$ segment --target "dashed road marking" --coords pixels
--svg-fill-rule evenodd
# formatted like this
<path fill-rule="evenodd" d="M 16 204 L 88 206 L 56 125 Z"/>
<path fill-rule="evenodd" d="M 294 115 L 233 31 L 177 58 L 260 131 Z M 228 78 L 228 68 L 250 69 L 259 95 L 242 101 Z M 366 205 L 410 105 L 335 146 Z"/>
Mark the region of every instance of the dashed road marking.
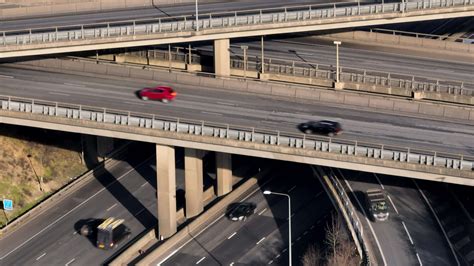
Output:
<path fill-rule="evenodd" d="M 53 95 L 66 96 L 70 96 L 70 94 L 55 92 L 49 92 L 47 93 Z"/>
<path fill-rule="evenodd" d="M 201 111 L 202 114 L 214 115 L 218 116 L 222 116 L 222 114 L 218 113 L 211 112 Z"/>
<path fill-rule="evenodd" d="M 238 233 L 235 232 L 231 234 L 227 239 L 230 239 Z"/>
<path fill-rule="evenodd" d="M 308 234 L 308 231 L 306 231 L 302 234 L 304 235 Z"/>
<path fill-rule="evenodd" d="M 275 258 L 279 258 L 281 255 L 282 254 L 277 254 Z"/>
<path fill-rule="evenodd" d="M 108 211 L 115 207 L 117 204 L 118 203 L 116 203 L 111 206 L 112 207 L 107 208 L 106 212 L 107 211 Z"/>
<path fill-rule="evenodd" d="M 73 258 L 73 259 L 66 263 L 65 266 L 67 266 L 71 264 L 71 263 L 75 261 L 75 258 Z"/>
<path fill-rule="evenodd" d="M 416 253 L 416 256 L 419 262 L 420 266 L 422 266 L 423 265 L 418 253 Z"/>
<path fill-rule="evenodd" d="M 393 207 L 397 214 L 399 214 L 399 213 L 395 205 L 390 196 L 391 195 L 387 195 L 387 197 L 391 203 Z"/>
<path fill-rule="evenodd" d="M 12 79 L 15 77 L 11 76 L 5 75 L 0 75 L 0 78 L 7 78 Z"/>
<path fill-rule="evenodd" d="M 264 208 L 263 210 L 258 213 L 258 215 L 260 215 L 264 213 L 267 209 L 268 208 Z"/>
<path fill-rule="evenodd" d="M 143 187 L 148 184 L 147 183 L 147 182 L 144 183 L 140 186 Z"/>
<path fill-rule="evenodd" d="M 270 260 L 268 263 L 269 265 L 273 263 L 273 260 Z"/>
<path fill-rule="evenodd" d="M 300 237 L 298 237 L 296 240 L 297 241 L 298 241 L 302 238 Z"/>
<path fill-rule="evenodd" d="M 64 83 L 64 85 L 66 85 L 78 87 L 86 87 L 84 85 L 80 84 L 68 83 Z"/>
<path fill-rule="evenodd" d="M 408 230 L 404 222 L 402 220 L 402 224 L 409 238 L 411 244 L 414 245 L 414 243 Z"/>
<path fill-rule="evenodd" d="M 256 244 L 257 245 L 261 243 L 263 240 L 264 242 L 265 237 L 263 237 L 263 238 L 259 240 Z"/>
<path fill-rule="evenodd" d="M 377 174 L 374 173 L 374 175 L 377 181 L 380 185 L 382 189 L 385 189 L 384 186 L 378 177 Z"/>
<path fill-rule="evenodd" d="M 36 258 L 36 261 L 40 260 L 42 257 L 46 255 L 46 253 L 43 253 L 43 254 Z"/>
<path fill-rule="evenodd" d="M 290 192 L 296 188 L 296 185 L 294 186 L 287 191 Z"/>
<path fill-rule="evenodd" d="M 220 102 L 215 102 L 218 104 L 223 105 L 234 106 L 236 105 L 232 103 Z"/>
<path fill-rule="evenodd" d="M 195 263 L 198 264 L 203 261 L 206 257 L 203 257 L 198 261 Z"/>

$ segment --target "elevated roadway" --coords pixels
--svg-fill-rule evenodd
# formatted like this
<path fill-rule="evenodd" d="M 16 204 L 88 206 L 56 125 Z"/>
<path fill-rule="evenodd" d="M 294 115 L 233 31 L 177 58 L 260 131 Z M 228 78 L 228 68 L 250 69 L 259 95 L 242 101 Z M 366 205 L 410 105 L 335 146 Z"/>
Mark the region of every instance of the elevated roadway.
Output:
<path fill-rule="evenodd" d="M 331 7 L 314 5 L 291 8 L 284 8 L 265 10 L 256 10 L 203 14 L 199 20 L 191 16 L 178 17 L 154 20 L 137 20 L 122 22 L 108 22 L 90 25 L 80 25 L 50 28 L 24 29 L 20 31 L 4 32 L 0 42 L 4 44 L 0 49 L 0 58 L 4 58 L 35 55 L 72 52 L 153 45 L 211 40 L 220 40 L 233 38 L 303 32 L 375 25 L 420 21 L 470 16 L 474 15 L 474 4 L 467 0 L 455 0 L 451 3 L 441 0 L 359 5 L 335 4 Z M 220 52 L 225 52 L 225 43 L 216 44 Z"/>

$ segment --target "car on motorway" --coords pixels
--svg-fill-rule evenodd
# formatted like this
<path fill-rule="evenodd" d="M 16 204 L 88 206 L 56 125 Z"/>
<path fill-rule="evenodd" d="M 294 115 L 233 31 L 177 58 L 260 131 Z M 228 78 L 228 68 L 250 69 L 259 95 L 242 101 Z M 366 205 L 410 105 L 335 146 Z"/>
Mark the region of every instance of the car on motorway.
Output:
<path fill-rule="evenodd" d="M 256 204 L 251 202 L 240 202 L 238 203 L 233 203 L 229 205 L 226 211 L 226 216 L 229 220 L 234 221 L 240 221 L 245 220 L 254 213 L 256 208 Z"/>
<path fill-rule="evenodd" d="M 314 134 L 312 133 L 327 135 L 331 137 L 335 135 L 338 135 L 342 133 L 342 127 L 340 123 L 338 122 L 327 120 L 323 120 L 319 121 L 311 121 L 304 123 L 303 123 L 298 126 L 300 130 L 306 134 Z"/>
<path fill-rule="evenodd" d="M 110 217 L 106 219 L 91 219 L 85 220 L 80 228 L 80 234 L 89 238 L 94 239 L 96 243 L 96 247 L 103 249 L 111 249 L 117 246 L 119 242 L 130 236 L 131 232 L 129 228 L 124 224 L 124 219 L 117 219 L 113 217 Z"/>
<path fill-rule="evenodd" d="M 375 221 L 384 221 L 388 219 L 389 215 L 389 211 L 386 194 L 384 190 L 378 189 L 370 189 L 366 191 L 366 200 L 369 212 L 371 216 L 371 219 Z"/>
<path fill-rule="evenodd" d="M 176 91 L 174 91 L 171 87 L 165 86 L 156 86 L 158 87 L 148 88 L 144 88 L 137 93 L 139 98 L 143 100 L 158 100 L 164 102 L 162 103 L 167 103 L 173 100 L 174 100 L 177 95 Z"/>

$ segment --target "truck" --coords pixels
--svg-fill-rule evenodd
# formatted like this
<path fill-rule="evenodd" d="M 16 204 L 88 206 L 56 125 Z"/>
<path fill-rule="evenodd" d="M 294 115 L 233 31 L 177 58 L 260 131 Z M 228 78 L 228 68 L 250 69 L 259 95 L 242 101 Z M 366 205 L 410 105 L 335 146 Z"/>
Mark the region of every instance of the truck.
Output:
<path fill-rule="evenodd" d="M 96 247 L 100 249 L 111 249 L 117 246 L 118 243 L 124 239 L 129 237 L 131 233 L 130 229 L 124 225 L 124 219 L 119 219 L 112 217 L 106 219 L 94 220 L 89 221 L 82 226 L 80 230 L 80 234 L 87 237 L 92 237 L 96 239 Z"/>
<path fill-rule="evenodd" d="M 388 219 L 389 215 L 389 211 L 386 194 L 384 190 L 378 189 L 370 189 L 366 191 L 366 198 L 367 204 L 372 220 L 377 221 L 384 221 Z"/>

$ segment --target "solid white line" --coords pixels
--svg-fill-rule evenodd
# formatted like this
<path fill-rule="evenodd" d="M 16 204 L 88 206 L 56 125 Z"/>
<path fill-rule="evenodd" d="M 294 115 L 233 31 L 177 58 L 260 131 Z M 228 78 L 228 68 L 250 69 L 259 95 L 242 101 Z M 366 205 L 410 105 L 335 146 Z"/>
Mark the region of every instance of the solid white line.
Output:
<path fill-rule="evenodd" d="M 160 261 L 157 265 L 158 266 L 159 266 L 175 254 L 190 242 L 194 240 L 195 238 L 201 234 L 211 226 L 214 224 L 223 217 L 226 214 L 222 214 L 213 221 L 210 223 L 190 239 L 188 240 L 170 254 Z M 257 188 L 255 189 L 249 194 L 240 201 L 242 202 L 246 200 L 257 192 L 261 190 L 260 187 L 263 187 L 268 183 L 274 179 L 272 178 L 271 178 L 265 182 Z"/>
<path fill-rule="evenodd" d="M 256 244 L 257 245 L 261 243 L 263 240 L 264 242 L 265 237 L 263 237 L 263 238 L 259 240 Z"/>
<path fill-rule="evenodd" d="M 452 244 L 449 239 L 444 228 L 443 228 L 442 224 L 439 219 L 432 206 L 429 202 L 427 198 L 423 192 L 419 187 L 416 181 L 412 179 L 412 180 L 420 193 L 430 209 L 443 233 L 447 242 L 456 261 L 458 266 L 460 266 L 460 263 L 457 257 Z"/>
<path fill-rule="evenodd" d="M 290 192 L 296 188 L 296 185 L 294 186 L 287 191 L 288 192 Z"/>
<path fill-rule="evenodd" d="M 397 209 L 390 196 L 391 195 L 387 195 L 387 197 L 391 203 L 393 207 L 397 214 L 399 214 L 398 210 Z"/>
<path fill-rule="evenodd" d="M 116 203 L 114 204 L 105 211 L 107 211 L 111 210 L 113 208 L 118 204 Z"/>
<path fill-rule="evenodd" d="M 67 266 L 74 261 L 75 261 L 75 258 L 73 258 L 73 259 L 66 263 L 65 266 Z"/>
<path fill-rule="evenodd" d="M 411 244 L 414 245 L 414 243 L 410 234 L 404 222 L 402 220 L 402 224 L 409 238 Z"/>
<path fill-rule="evenodd" d="M 198 261 L 195 263 L 198 264 L 203 261 L 206 257 L 203 257 Z"/>
<path fill-rule="evenodd" d="M 416 256 L 419 262 L 420 266 L 422 266 L 423 265 L 418 253 L 416 253 Z"/>
<path fill-rule="evenodd" d="M 36 262 L 37 261 L 42 258 L 42 257 L 46 255 L 46 253 L 43 253 L 43 254 L 36 258 Z"/>
<path fill-rule="evenodd" d="M 4 75 L 0 75 L 0 78 L 7 78 L 11 79 L 15 77 L 12 76 Z"/>
<path fill-rule="evenodd" d="M 215 102 L 218 104 L 231 106 L 235 106 L 235 104 L 231 103 L 219 102 Z"/>
<path fill-rule="evenodd" d="M 264 208 L 263 210 L 258 213 L 258 215 L 260 215 L 264 213 L 267 209 L 268 208 Z"/>
<path fill-rule="evenodd" d="M 48 92 L 48 94 L 54 95 L 67 96 L 71 96 L 68 94 L 64 93 L 52 92 Z"/>
<path fill-rule="evenodd" d="M 222 114 L 218 113 L 211 112 L 201 111 L 202 114 L 207 114 L 211 115 L 222 116 Z"/>
<path fill-rule="evenodd" d="M 68 83 L 64 83 L 64 85 L 74 86 L 79 87 L 85 87 L 85 85 L 80 84 Z"/>
<path fill-rule="evenodd" d="M 146 163 L 149 159 L 153 157 L 154 156 L 151 156 L 145 160 L 136 167 L 131 169 L 118 178 L 106 187 L 103 188 L 94 194 L 77 205 L 72 209 L 49 224 L 37 233 L 32 236 L 22 243 L 6 254 L 2 257 L 1 256 L 0 260 L 3 259 L 23 246 L 37 236 L 54 225 L 68 215 L 89 201 L 94 197 L 99 194 L 112 185 L 113 185 L 117 182 L 135 169 Z"/>
<path fill-rule="evenodd" d="M 380 185 L 382 189 L 385 189 L 384 186 L 378 177 L 377 174 L 374 173 L 374 175 L 376 179 Z"/>
<path fill-rule="evenodd" d="M 384 255 L 379 241 L 372 226 L 370 221 L 368 220 L 366 211 L 365 210 L 365 209 L 358 199 L 357 197 L 354 197 L 362 212 L 371 232 L 374 237 L 376 244 L 380 252 L 383 262 L 384 265 L 387 265 L 387 263 Z M 348 181 L 347 181 L 342 173 L 342 172 L 339 171 L 339 172 L 341 176 L 344 180 L 346 184 L 352 193 L 354 193 L 354 192 Z"/>
<path fill-rule="evenodd" d="M 238 233 L 236 232 L 235 232 L 231 234 L 227 239 L 230 239 Z"/>

